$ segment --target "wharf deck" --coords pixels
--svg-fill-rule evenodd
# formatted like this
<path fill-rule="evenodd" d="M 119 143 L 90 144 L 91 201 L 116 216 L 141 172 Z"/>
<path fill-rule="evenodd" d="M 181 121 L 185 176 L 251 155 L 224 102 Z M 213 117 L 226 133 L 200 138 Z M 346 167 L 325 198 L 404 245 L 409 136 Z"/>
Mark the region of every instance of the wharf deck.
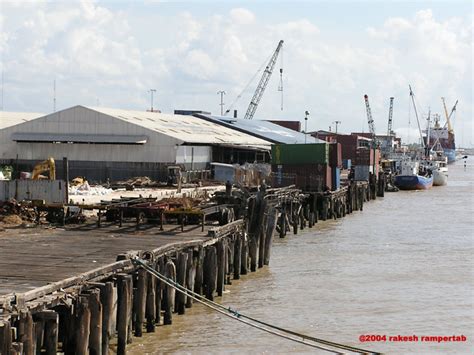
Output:
<path fill-rule="evenodd" d="M 161 247 L 171 243 L 176 243 L 211 239 L 208 235 L 209 224 L 203 232 L 200 225 L 186 225 L 182 233 L 180 225 L 164 225 L 164 231 L 159 231 L 159 227 L 144 225 L 137 231 L 134 223 L 124 223 L 121 228 L 114 224 L 104 223 L 102 228 L 98 229 L 95 223 L 73 228 L 65 228 L 46 229 L 41 227 L 29 229 L 22 228 L 16 229 L 7 229 L 0 233 L 0 297 L 14 293 L 22 293 L 98 268 L 108 265 L 116 261 L 117 255 L 133 250 L 149 250 Z"/>

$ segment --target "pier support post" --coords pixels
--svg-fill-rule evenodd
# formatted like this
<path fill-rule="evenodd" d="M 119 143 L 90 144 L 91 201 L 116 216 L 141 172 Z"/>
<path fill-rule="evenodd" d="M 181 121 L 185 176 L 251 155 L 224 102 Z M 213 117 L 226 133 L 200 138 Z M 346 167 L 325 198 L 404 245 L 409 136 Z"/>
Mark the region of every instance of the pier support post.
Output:
<path fill-rule="evenodd" d="M 217 260 L 216 247 L 210 246 L 206 248 L 204 263 L 204 290 L 205 297 L 212 301 L 214 298 L 214 290 L 216 289 L 217 277 Z"/>
<path fill-rule="evenodd" d="M 18 330 L 18 337 L 19 341 L 23 344 L 23 349 L 24 355 L 34 355 L 33 320 L 31 313 L 28 311 L 20 311 L 19 325 Z"/>
<path fill-rule="evenodd" d="M 187 266 L 186 268 L 187 270 L 186 285 L 188 289 L 192 291 L 194 290 L 196 274 L 196 267 L 197 259 L 198 258 L 193 255 L 195 254 L 193 249 L 188 250 Z M 193 299 L 191 297 L 187 297 L 186 300 L 186 308 L 191 308 L 193 303 Z"/>
<path fill-rule="evenodd" d="M 88 300 L 89 307 L 91 316 L 90 319 L 90 328 L 89 347 L 89 351 L 90 355 L 102 355 L 102 305 L 100 301 L 100 289 L 93 289 L 89 295 Z"/>
<path fill-rule="evenodd" d="M 111 336 L 115 333 L 115 326 L 113 321 L 114 309 L 114 294 L 115 290 L 112 282 L 106 282 L 104 286 L 101 289 L 100 298 L 102 306 L 102 355 L 107 355 Z"/>
<path fill-rule="evenodd" d="M 126 354 L 126 345 L 128 341 L 130 323 L 129 321 L 132 310 L 132 276 L 125 274 L 119 274 L 117 281 L 118 300 L 117 313 L 117 327 L 118 335 L 117 354 L 122 355 Z"/>
<path fill-rule="evenodd" d="M 273 207 L 269 209 L 268 214 L 267 222 L 265 232 L 265 239 L 264 244 L 265 242 L 264 258 L 263 256 L 264 265 L 269 265 L 270 258 L 271 254 L 271 250 L 273 238 L 273 236 L 276 226 L 278 215 L 278 211 Z"/>
<path fill-rule="evenodd" d="M 218 296 L 222 296 L 224 290 L 225 268 L 225 256 L 226 250 L 225 241 L 223 240 L 219 240 L 216 245 L 217 251 L 217 282 L 216 289 Z"/>
<path fill-rule="evenodd" d="M 172 313 L 174 309 L 175 295 L 175 289 L 170 286 L 165 284 L 163 288 L 163 297 L 164 319 L 163 324 L 168 325 L 172 324 Z M 168 260 L 165 265 L 165 276 L 169 279 L 176 281 L 176 268 L 174 263 L 170 260 Z"/>
<path fill-rule="evenodd" d="M 11 349 L 12 345 L 12 335 L 10 322 L 7 320 L 0 320 L 0 353 L 3 354 L 10 354 Z"/>
<path fill-rule="evenodd" d="M 156 297 L 156 278 L 151 275 L 147 275 L 147 282 L 146 305 L 145 315 L 146 319 L 146 326 L 147 332 L 155 332 L 156 305 L 155 301 Z"/>
<path fill-rule="evenodd" d="M 236 279 L 240 279 L 241 265 L 241 257 L 242 239 L 240 233 L 237 233 L 235 237 L 234 244 L 234 255 L 233 262 L 234 260 L 233 271 L 233 278 Z"/>
<path fill-rule="evenodd" d="M 155 324 L 160 324 L 161 320 L 161 314 L 163 298 L 163 292 L 164 286 L 163 282 L 156 278 L 155 283 L 155 311 L 156 309 L 155 318 Z M 155 266 L 155 270 L 159 273 L 163 275 L 165 274 L 164 269 L 165 271 L 164 261 L 163 257 L 160 257 L 156 262 Z"/>
<path fill-rule="evenodd" d="M 137 297 L 136 302 L 136 312 L 134 332 L 135 336 L 140 337 L 142 336 L 144 320 L 145 320 L 146 301 L 147 293 L 147 277 L 148 275 L 146 270 L 142 268 L 138 269 L 137 282 L 137 288 L 136 293 Z"/>
<path fill-rule="evenodd" d="M 248 237 L 244 232 L 241 237 L 241 274 L 245 276 L 248 272 L 248 255 L 249 249 L 248 244 Z"/>
<path fill-rule="evenodd" d="M 87 300 L 87 298 L 83 297 L 79 297 L 77 306 L 76 315 L 76 349 L 75 354 L 80 355 L 85 355 L 89 354 L 88 347 L 89 349 L 90 323 L 90 318 L 91 314 Z"/>
<path fill-rule="evenodd" d="M 180 286 L 186 287 L 186 268 L 187 264 L 188 254 L 181 251 L 178 255 L 176 273 L 176 281 Z M 177 291 L 175 294 L 175 312 L 181 315 L 185 313 L 186 295 L 184 293 Z"/>
<path fill-rule="evenodd" d="M 202 295 L 203 293 L 203 280 L 204 264 L 205 252 L 203 247 L 199 246 L 197 258 L 196 263 L 196 271 L 194 288 L 194 292 L 199 294 Z"/>

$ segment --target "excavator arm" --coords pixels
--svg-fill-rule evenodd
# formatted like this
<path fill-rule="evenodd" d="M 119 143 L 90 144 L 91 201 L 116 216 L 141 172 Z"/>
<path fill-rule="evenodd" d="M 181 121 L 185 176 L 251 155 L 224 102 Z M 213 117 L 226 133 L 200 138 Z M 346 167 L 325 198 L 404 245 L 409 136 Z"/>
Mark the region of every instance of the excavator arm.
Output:
<path fill-rule="evenodd" d="M 55 163 L 54 158 L 50 157 L 49 158 L 35 165 L 35 166 L 32 173 L 32 179 L 35 180 L 39 179 L 39 177 L 42 172 L 49 171 L 49 179 L 52 180 L 56 180 Z"/>

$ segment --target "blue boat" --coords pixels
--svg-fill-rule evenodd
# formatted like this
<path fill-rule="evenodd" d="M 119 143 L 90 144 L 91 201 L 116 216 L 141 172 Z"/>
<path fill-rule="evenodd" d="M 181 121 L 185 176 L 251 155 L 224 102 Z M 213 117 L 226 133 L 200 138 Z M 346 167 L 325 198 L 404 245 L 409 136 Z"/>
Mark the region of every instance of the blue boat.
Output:
<path fill-rule="evenodd" d="M 395 176 L 395 180 L 394 182 L 397 187 L 402 190 L 422 190 L 431 188 L 433 185 L 433 175 L 428 170 L 425 175 L 420 175 L 420 166 L 418 162 L 408 161 L 402 161 L 401 166 L 401 171 L 399 175 Z"/>
<path fill-rule="evenodd" d="M 432 187 L 433 183 L 433 176 L 431 175 L 426 177 L 419 175 L 399 175 L 395 177 L 395 184 L 399 189 L 404 190 L 419 190 L 428 189 Z"/>

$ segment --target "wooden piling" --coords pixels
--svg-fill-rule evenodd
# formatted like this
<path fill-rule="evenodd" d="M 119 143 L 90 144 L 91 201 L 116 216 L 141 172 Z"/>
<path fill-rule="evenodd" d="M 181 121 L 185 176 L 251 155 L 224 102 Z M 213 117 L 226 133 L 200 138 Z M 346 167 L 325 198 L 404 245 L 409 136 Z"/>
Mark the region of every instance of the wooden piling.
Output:
<path fill-rule="evenodd" d="M 244 233 L 241 237 L 241 274 L 245 276 L 248 272 L 248 258 L 249 260 L 248 253 L 249 250 L 248 245 L 248 235 Z"/>
<path fill-rule="evenodd" d="M 83 297 L 79 297 L 76 308 L 76 339 L 75 343 L 76 347 L 75 354 L 80 355 L 86 355 L 88 354 L 90 330 L 90 316 L 91 316 L 87 298 Z"/>
<path fill-rule="evenodd" d="M 129 334 L 129 317 L 131 313 L 132 307 L 132 276 L 125 274 L 119 274 L 117 280 L 117 292 L 118 296 L 117 315 L 117 335 L 118 339 L 117 344 L 117 354 L 122 355 L 126 354 L 126 346 Z"/>
<path fill-rule="evenodd" d="M 58 341 L 58 322 L 59 318 L 57 312 L 50 310 L 44 310 L 46 311 L 39 312 L 38 316 L 42 318 L 44 322 L 44 344 L 45 354 L 50 355 L 54 355 L 57 353 Z"/>
<path fill-rule="evenodd" d="M 138 271 L 137 280 L 136 305 L 135 328 L 134 326 L 135 333 L 134 331 L 135 336 L 140 337 L 142 336 L 143 329 L 143 325 L 145 320 L 146 300 L 147 294 L 147 279 L 148 275 L 146 270 L 141 267 Z"/>
<path fill-rule="evenodd" d="M 217 260 L 217 280 L 216 289 L 218 296 L 222 296 L 224 290 L 225 268 L 225 259 L 226 249 L 225 240 L 221 240 L 216 243 Z"/>
<path fill-rule="evenodd" d="M 184 252 L 180 252 L 178 255 L 176 271 L 176 282 L 183 287 L 186 287 L 186 268 L 187 264 L 188 254 Z M 184 293 L 177 291 L 175 294 L 175 312 L 181 315 L 185 314 L 186 296 Z"/>
<path fill-rule="evenodd" d="M 232 283 L 231 279 L 231 275 L 233 275 L 234 263 L 234 256 L 235 240 L 235 236 L 227 240 L 226 257 L 226 279 L 225 284 L 231 285 Z"/>
<path fill-rule="evenodd" d="M 101 289 L 100 295 L 100 299 L 102 306 L 102 345 L 101 343 L 102 351 L 102 355 L 107 355 L 110 341 L 110 338 L 114 335 L 115 331 L 115 327 L 113 323 L 114 307 L 114 287 L 113 282 L 106 282 Z"/>
<path fill-rule="evenodd" d="M 11 325 L 9 321 L 7 320 L 0 320 L 0 354 L 4 354 L 9 355 L 11 350 L 12 344 L 12 338 Z"/>
<path fill-rule="evenodd" d="M 214 298 L 214 290 L 216 289 L 217 279 L 217 255 L 215 246 L 208 246 L 205 251 L 204 268 L 204 275 L 203 279 L 204 283 L 204 291 L 205 297 L 212 301 Z"/>
<path fill-rule="evenodd" d="M 240 279 L 241 265 L 241 257 L 242 239 L 240 233 L 237 233 L 235 237 L 234 244 L 234 255 L 233 262 L 234 260 L 233 271 L 233 275 L 234 279 Z"/>
<path fill-rule="evenodd" d="M 158 279 L 156 279 L 155 284 L 155 311 L 156 309 L 155 318 L 155 324 L 159 325 L 161 322 L 161 314 L 163 298 L 163 293 L 164 285 L 162 281 Z M 155 270 L 159 273 L 163 275 L 165 274 L 165 269 L 164 258 L 162 257 L 156 261 L 155 266 Z"/>
<path fill-rule="evenodd" d="M 20 310 L 18 332 L 18 337 L 19 341 L 23 344 L 23 349 L 24 355 L 34 355 L 33 324 L 33 320 L 31 312 L 25 310 L 21 311 Z"/>
<path fill-rule="evenodd" d="M 264 261 L 264 265 L 269 265 L 273 236 L 276 226 L 278 215 L 278 211 L 274 207 L 269 209 L 267 221 L 265 231 L 265 242 L 264 240 L 265 245 L 263 261 Z"/>
<path fill-rule="evenodd" d="M 163 288 L 163 297 L 164 319 L 163 324 L 168 325 L 172 324 L 172 313 L 174 309 L 175 295 L 175 289 L 170 286 L 165 284 Z M 176 281 L 176 268 L 174 263 L 170 260 L 168 260 L 165 265 L 165 276 L 169 279 Z"/>
<path fill-rule="evenodd" d="M 190 249 L 188 252 L 187 265 L 186 269 L 187 269 L 186 286 L 189 290 L 193 291 L 195 286 L 196 270 L 197 258 L 193 249 Z M 187 297 L 186 300 L 186 308 L 191 308 L 193 303 L 193 299 L 191 297 Z"/>
<path fill-rule="evenodd" d="M 155 332 L 156 307 L 156 277 L 152 276 L 153 275 L 148 275 L 147 280 L 146 307 L 145 311 L 146 325 L 147 332 Z"/>
<path fill-rule="evenodd" d="M 201 245 L 198 249 L 198 253 L 196 263 L 196 271 L 194 288 L 194 292 L 199 294 L 202 295 L 203 293 L 203 279 L 204 263 L 205 253 L 204 249 Z"/>
<path fill-rule="evenodd" d="M 100 301 L 100 290 L 96 288 L 91 291 L 88 298 L 88 303 L 90 311 L 90 326 L 89 347 L 89 351 L 90 355 L 101 355 L 102 353 L 102 305 Z"/>

